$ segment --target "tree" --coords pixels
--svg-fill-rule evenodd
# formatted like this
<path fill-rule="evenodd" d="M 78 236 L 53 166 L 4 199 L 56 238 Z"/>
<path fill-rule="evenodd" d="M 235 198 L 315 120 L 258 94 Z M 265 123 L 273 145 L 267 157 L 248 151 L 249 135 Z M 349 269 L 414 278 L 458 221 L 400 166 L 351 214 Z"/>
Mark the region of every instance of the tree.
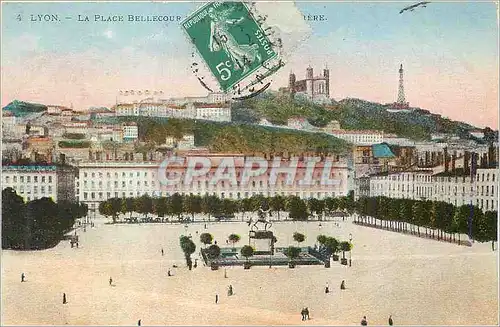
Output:
<path fill-rule="evenodd" d="M 322 246 L 326 245 L 328 238 L 326 235 L 318 235 L 317 238 L 317 242 Z"/>
<path fill-rule="evenodd" d="M 192 219 L 194 220 L 194 217 L 195 213 L 200 213 L 202 208 L 201 203 L 201 198 L 200 196 L 192 195 L 190 193 L 190 195 L 184 198 L 183 205 L 184 212 L 191 214 Z"/>
<path fill-rule="evenodd" d="M 125 199 L 126 207 L 126 212 L 128 212 L 130 213 L 130 217 L 128 218 L 132 219 L 132 213 L 135 212 L 137 207 L 136 204 L 135 198 L 129 197 Z"/>
<path fill-rule="evenodd" d="M 298 247 L 291 246 L 286 249 L 286 256 L 290 258 L 291 265 L 289 266 L 292 267 L 293 267 L 294 260 L 299 257 L 299 256 L 301 252 L 301 249 Z"/>
<path fill-rule="evenodd" d="M 246 245 L 242 247 L 241 251 L 241 255 L 246 258 L 247 262 L 248 262 L 250 257 L 252 257 L 254 253 L 254 249 L 249 245 Z"/>
<path fill-rule="evenodd" d="M 107 201 L 100 202 L 99 205 L 98 209 L 100 214 L 106 217 L 108 217 L 112 216 L 112 209 L 110 201 L 106 200 Z M 113 224 L 115 222 L 114 218 L 113 220 Z"/>
<path fill-rule="evenodd" d="M 221 250 L 219 246 L 214 244 L 214 245 L 209 246 L 207 250 L 206 249 L 207 257 L 212 260 L 215 259 L 216 259 L 220 256 Z"/>
<path fill-rule="evenodd" d="M 178 193 L 174 193 L 170 198 L 170 199 L 169 203 L 171 207 L 171 211 L 172 215 L 179 217 L 182 214 L 183 210 L 183 197 Z"/>
<path fill-rule="evenodd" d="M 416 225 L 417 225 L 417 230 L 419 238 L 420 236 L 420 227 L 422 224 L 424 220 L 425 210 L 424 205 L 422 201 L 415 201 L 413 205 L 412 210 L 413 214 L 412 215 L 413 219 L 412 223 Z"/>
<path fill-rule="evenodd" d="M 310 198 L 307 203 L 308 205 L 309 210 L 311 213 L 315 213 L 318 217 L 319 219 L 322 214 L 323 214 L 325 206 L 325 201 L 314 198 Z"/>
<path fill-rule="evenodd" d="M 348 242 L 346 241 L 344 241 L 340 243 L 340 249 L 343 253 L 343 258 L 345 261 L 345 253 L 346 251 L 350 251 L 351 249 L 351 244 Z"/>
<path fill-rule="evenodd" d="M 325 200 L 325 208 L 328 212 L 330 214 L 338 209 L 338 200 L 335 198 L 330 197 L 326 199 Z"/>
<path fill-rule="evenodd" d="M 189 269 L 190 270 L 192 269 L 192 265 L 191 254 L 195 252 L 196 250 L 196 246 L 192 240 L 188 237 L 184 235 L 180 237 L 180 245 L 183 252 L 185 256 L 186 262 Z"/>
<path fill-rule="evenodd" d="M 307 207 L 304 201 L 298 197 L 296 196 L 292 196 L 288 198 L 288 200 L 286 206 L 289 213 L 289 217 L 294 220 L 307 220 L 308 216 Z"/>
<path fill-rule="evenodd" d="M 269 202 L 271 210 L 274 212 L 277 212 L 278 216 L 278 221 L 280 218 L 280 211 L 284 211 L 285 209 L 285 201 L 284 197 L 280 196 L 281 195 L 277 195 L 275 196 L 270 198 Z"/>
<path fill-rule="evenodd" d="M 339 243 L 337 239 L 333 237 L 327 237 L 325 244 L 325 246 L 329 254 L 332 255 L 336 254 L 339 250 Z"/>
<path fill-rule="evenodd" d="M 486 241 L 491 241 L 492 243 L 492 249 L 494 252 L 494 242 L 497 241 L 498 235 L 497 233 L 498 215 L 497 211 L 488 211 L 484 213 L 483 218 L 485 223 L 486 235 Z"/>
<path fill-rule="evenodd" d="M 236 243 L 240 240 L 240 236 L 236 234 L 230 234 L 228 238 L 229 242 L 232 243 L 234 249 L 235 243 Z"/>
<path fill-rule="evenodd" d="M 305 235 L 297 232 L 296 232 L 293 233 L 293 238 L 298 244 L 298 245 L 305 240 Z"/>
<path fill-rule="evenodd" d="M 13 188 L 8 187 L 3 190 L 2 191 L 2 249 L 20 249 L 24 248 L 25 238 L 27 235 L 29 226 L 25 211 L 25 205 L 23 199 L 17 194 Z"/>
<path fill-rule="evenodd" d="M 462 205 L 455 210 L 455 213 L 453 217 L 452 226 L 452 230 L 454 233 L 458 233 L 458 241 L 460 244 L 460 235 L 469 232 L 467 231 L 468 223 L 468 218 L 470 214 L 471 209 L 470 205 Z"/>
<path fill-rule="evenodd" d="M 168 210 L 168 201 L 166 197 L 162 197 L 158 198 L 155 198 L 153 201 L 154 208 L 154 212 L 158 217 L 162 217 L 162 218 L 167 214 Z"/>
<path fill-rule="evenodd" d="M 110 211 L 113 221 L 115 224 L 118 218 L 118 213 L 120 213 L 122 209 L 122 200 L 119 198 L 110 198 L 112 199 L 108 199 L 108 200 L 110 204 Z"/>
<path fill-rule="evenodd" d="M 213 240 L 213 236 L 209 233 L 202 233 L 200 236 L 200 240 L 205 246 L 205 247 L 209 244 L 211 244 Z"/>

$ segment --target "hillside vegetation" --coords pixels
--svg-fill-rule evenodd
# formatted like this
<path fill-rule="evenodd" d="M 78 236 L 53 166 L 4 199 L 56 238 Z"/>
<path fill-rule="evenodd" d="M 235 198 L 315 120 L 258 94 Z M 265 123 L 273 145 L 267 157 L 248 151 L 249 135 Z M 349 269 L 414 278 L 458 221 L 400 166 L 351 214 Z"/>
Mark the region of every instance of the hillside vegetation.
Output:
<path fill-rule="evenodd" d="M 310 133 L 288 130 L 283 130 L 261 126 L 245 124 L 226 123 L 181 119 L 176 119 L 141 117 L 117 117 L 111 119 L 107 118 L 105 122 L 124 122 L 133 121 L 137 123 L 139 128 L 139 137 L 141 141 L 160 145 L 164 143 L 167 136 L 179 138 L 186 134 L 193 134 L 195 138 L 195 145 L 209 148 L 211 151 L 218 152 L 250 153 L 257 152 L 271 152 L 275 153 L 282 152 L 299 153 L 308 152 L 344 154 L 351 147 L 348 143 L 335 137 L 320 133 Z"/>
<path fill-rule="evenodd" d="M 429 140 L 432 133 L 448 133 L 457 134 L 465 138 L 468 130 L 475 129 L 471 125 L 451 120 L 418 108 L 409 113 L 392 113 L 386 111 L 387 106 L 380 104 L 357 99 L 345 99 L 332 106 L 327 107 L 313 104 L 309 102 L 297 100 L 292 100 L 286 96 L 281 96 L 277 94 L 268 93 L 260 97 L 238 102 L 233 107 L 233 121 L 251 123 L 255 123 L 264 117 L 274 124 L 285 125 L 289 117 L 297 116 L 306 117 L 311 124 L 318 127 L 322 127 L 332 120 L 337 120 L 343 129 L 351 130 L 356 129 L 369 129 L 380 130 L 386 133 L 392 133 L 415 140 Z"/>

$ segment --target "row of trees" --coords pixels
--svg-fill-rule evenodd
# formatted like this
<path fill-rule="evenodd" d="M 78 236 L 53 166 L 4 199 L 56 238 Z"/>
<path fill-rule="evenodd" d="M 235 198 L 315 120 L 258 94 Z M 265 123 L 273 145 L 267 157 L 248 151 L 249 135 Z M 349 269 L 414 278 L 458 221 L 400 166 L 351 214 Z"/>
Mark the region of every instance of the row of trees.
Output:
<path fill-rule="evenodd" d="M 115 223 L 119 215 L 129 213 L 131 218 L 133 212 L 144 214 L 146 218 L 150 213 L 159 217 L 171 216 L 180 218 L 183 213 L 193 216 L 200 213 L 206 214 L 208 218 L 219 215 L 229 216 L 239 212 L 243 216 L 247 212 L 255 212 L 262 208 L 279 219 L 282 212 L 288 212 L 288 218 L 295 220 L 306 220 L 313 216 L 321 218 L 339 211 L 351 215 L 356 212 L 359 216 L 358 223 L 375 224 L 380 223 L 380 227 L 402 232 L 416 233 L 420 236 L 422 232 L 431 237 L 453 241 L 457 239 L 460 243 L 460 234 L 469 234 L 472 239 L 480 242 L 491 241 L 493 247 L 497 237 L 497 211 L 488 211 L 483 213 L 479 207 L 467 205 L 457 207 L 447 202 L 388 198 L 384 197 L 363 197 L 354 202 L 352 191 L 348 196 L 335 198 L 317 199 L 312 198 L 307 200 L 294 196 L 282 196 L 266 197 L 259 195 L 239 200 L 221 199 L 213 195 L 203 196 L 174 194 L 168 197 L 156 198 L 145 196 L 137 198 L 113 198 L 101 203 L 99 207 L 101 214 L 111 217 Z"/>
<path fill-rule="evenodd" d="M 88 209 L 87 205 L 62 201 L 55 203 L 51 198 L 42 198 L 25 203 L 22 197 L 17 194 L 14 189 L 9 187 L 2 190 L 2 249 L 8 249 L 25 250 L 50 248 L 58 244 L 63 238 L 66 233 L 70 231 L 73 226 L 76 219 L 87 215 Z"/>
<path fill-rule="evenodd" d="M 120 214 L 130 214 L 131 219 L 133 212 L 141 214 L 146 218 L 150 215 L 161 217 L 167 216 L 180 218 L 184 214 L 191 215 L 194 220 L 194 215 L 202 213 L 208 215 L 208 217 L 221 215 L 230 216 L 236 213 L 255 212 L 261 208 L 270 211 L 271 215 L 276 214 L 279 221 L 280 213 L 284 211 L 288 212 L 288 217 L 295 220 L 306 220 L 313 215 L 320 217 L 338 211 L 344 211 L 352 215 L 354 207 L 354 203 L 352 194 L 346 197 L 328 198 L 324 200 L 312 199 L 304 200 L 296 196 L 283 196 L 265 197 L 261 195 L 257 195 L 239 200 L 223 199 L 213 195 L 198 196 L 194 195 L 183 195 L 176 193 L 168 197 L 161 197 L 153 198 L 147 195 L 134 198 L 111 198 L 99 204 L 99 212 L 103 215 L 112 218 L 115 223 L 118 219 Z"/>
<path fill-rule="evenodd" d="M 428 237 L 451 241 L 460 240 L 460 234 L 467 234 L 474 240 L 481 242 L 491 241 L 494 250 L 494 243 L 497 239 L 497 211 L 488 211 L 483 213 L 479 207 L 470 205 L 455 206 L 449 203 L 438 201 L 433 201 L 389 198 L 385 197 L 363 197 L 356 202 L 355 211 L 359 216 L 357 223 L 370 224 L 395 231 L 411 233 L 420 236 L 424 233 Z"/>

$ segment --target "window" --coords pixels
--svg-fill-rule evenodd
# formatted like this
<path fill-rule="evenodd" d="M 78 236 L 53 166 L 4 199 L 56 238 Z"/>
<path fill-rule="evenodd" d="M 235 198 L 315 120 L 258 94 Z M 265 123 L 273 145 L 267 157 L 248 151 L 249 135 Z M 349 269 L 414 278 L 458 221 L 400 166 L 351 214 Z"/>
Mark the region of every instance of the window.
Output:
<path fill-rule="evenodd" d="M 122 185 L 123 188 L 126 187 L 126 182 L 124 181 L 123 180 Z"/>
<path fill-rule="evenodd" d="M 92 173 L 92 178 L 95 178 L 95 173 Z"/>
<path fill-rule="evenodd" d="M 87 200 L 88 198 L 88 193 L 86 192 L 84 192 L 84 200 Z"/>
<path fill-rule="evenodd" d="M 27 182 L 30 183 L 31 181 L 31 176 L 27 176 Z"/>
<path fill-rule="evenodd" d="M 41 193 L 44 194 L 45 192 L 45 186 L 41 186 Z"/>
<path fill-rule="evenodd" d="M 106 178 L 110 178 L 110 173 L 108 171 L 106 176 L 108 177 Z"/>
<path fill-rule="evenodd" d="M 91 192 L 91 199 L 95 199 L 95 192 Z"/>
<path fill-rule="evenodd" d="M 45 176 L 42 176 L 41 178 L 41 182 L 44 183 L 46 182 L 46 180 Z"/>
<path fill-rule="evenodd" d="M 34 192 L 32 193 L 37 194 L 38 192 L 38 187 L 36 186 L 34 186 Z"/>
<path fill-rule="evenodd" d="M 111 193 L 109 192 L 107 192 L 107 199 L 111 197 Z"/>
<path fill-rule="evenodd" d="M 24 183 L 24 176 L 20 176 L 20 182 L 23 183 Z"/>
<path fill-rule="evenodd" d="M 102 179 L 103 175 L 100 171 L 99 176 L 100 179 L 101 177 Z"/>
<path fill-rule="evenodd" d="M 50 184 L 48 187 L 48 192 L 51 193 L 52 193 L 52 187 Z"/>
<path fill-rule="evenodd" d="M 88 175 L 85 171 L 84 176 L 85 178 L 89 176 Z"/>
<path fill-rule="evenodd" d="M 48 177 L 49 183 L 52 183 L 52 176 L 50 176 Z"/>

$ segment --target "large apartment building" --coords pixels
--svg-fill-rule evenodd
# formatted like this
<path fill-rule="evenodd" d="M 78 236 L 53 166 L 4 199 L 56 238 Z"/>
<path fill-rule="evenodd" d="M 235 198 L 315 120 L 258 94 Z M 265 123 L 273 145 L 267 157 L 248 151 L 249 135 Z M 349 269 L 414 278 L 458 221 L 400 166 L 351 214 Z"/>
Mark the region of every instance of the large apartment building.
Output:
<path fill-rule="evenodd" d="M 175 193 L 199 195 L 215 195 L 221 198 L 239 199 L 246 198 L 259 194 L 266 196 L 286 195 L 294 195 L 304 198 L 320 198 L 342 196 L 346 196 L 351 188 L 352 181 L 352 171 L 345 162 L 335 161 L 325 167 L 325 161 L 316 163 L 312 176 L 312 183 L 306 185 L 302 181 L 307 178 L 307 164 L 303 161 L 298 161 L 296 169 L 290 168 L 290 162 L 280 162 L 281 172 L 273 179 L 272 167 L 274 161 L 268 160 L 268 169 L 258 176 L 249 177 L 247 184 L 242 182 L 242 177 L 244 173 L 246 157 L 241 155 L 211 154 L 203 157 L 210 159 L 211 167 L 207 172 L 200 176 L 195 176 L 189 184 L 184 183 L 184 179 L 188 170 L 189 154 L 181 158 L 187 163 L 179 165 L 169 165 L 166 169 L 161 162 L 82 162 L 78 165 L 79 173 L 75 188 L 78 201 L 89 204 L 89 208 L 97 208 L 98 203 L 112 197 L 134 197 L 143 195 L 156 196 L 167 196 Z M 235 180 L 214 178 L 218 168 L 223 160 L 233 160 L 236 177 Z M 322 185 L 321 179 L 326 170 L 329 179 L 336 181 L 333 185 Z M 180 182 L 173 185 L 167 185 L 162 179 L 171 179 L 178 176 Z M 293 175 L 293 183 L 287 183 L 288 175 Z"/>
<path fill-rule="evenodd" d="M 433 169 L 425 169 L 411 172 L 401 172 L 375 175 L 363 180 L 358 181 L 358 191 L 360 196 L 367 195 L 374 197 L 377 196 L 384 196 L 392 198 L 402 198 L 418 200 L 425 200 L 442 201 L 450 203 L 456 206 L 471 204 L 476 205 L 484 211 L 493 210 L 498 210 L 498 183 L 499 169 L 477 169 L 476 174 L 472 177 L 468 175 L 456 176 L 452 176 L 451 174 L 441 173 L 434 174 Z M 368 179 L 370 185 L 366 185 Z"/>
<path fill-rule="evenodd" d="M 8 165 L 2 166 L 2 189 L 9 187 L 13 188 L 25 201 L 30 201 L 46 197 L 52 198 L 55 202 L 64 200 L 71 201 L 75 201 L 75 178 L 77 175 L 76 169 L 70 166 L 42 165 Z"/>

